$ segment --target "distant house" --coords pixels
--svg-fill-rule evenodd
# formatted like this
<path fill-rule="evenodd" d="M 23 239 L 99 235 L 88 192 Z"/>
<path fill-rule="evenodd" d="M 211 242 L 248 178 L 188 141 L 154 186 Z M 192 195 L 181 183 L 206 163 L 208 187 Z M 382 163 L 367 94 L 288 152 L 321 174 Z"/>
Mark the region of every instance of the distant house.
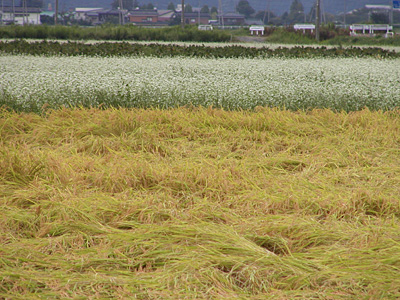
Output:
<path fill-rule="evenodd" d="M 28 8 L 18 7 L 0 7 L 0 18 L 2 23 L 7 24 L 14 24 L 21 25 L 26 24 L 37 25 L 41 24 L 40 20 L 41 8 L 26 7 Z"/>
<path fill-rule="evenodd" d="M 240 14 L 229 12 L 221 15 L 217 15 L 217 19 L 219 20 L 220 25 L 231 26 L 240 26 L 245 24 L 245 16 Z"/>
<path fill-rule="evenodd" d="M 110 9 L 96 8 L 75 8 L 74 15 L 74 19 L 77 21 L 85 21 L 95 25 L 109 22 L 112 23 L 118 23 L 121 17 L 123 18 L 123 23 L 125 23 L 127 19 L 127 10 Z"/>
<path fill-rule="evenodd" d="M 99 19 L 99 12 L 103 10 L 104 9 L 99 9 L 101 10 L 91 11 L 86 13 L 85 16 L 85 21 L 86 21 L 92 24 L 92 25 L 96 25 L 101 23 Z"/>
<path fill-rule="evenodd" d="M 103 8 L 75 8 L 74 15 L 74 19 L 78 21 L 87 21 L 93 23 L 98 22 L 98 12 L 103 10 Z"/>
<path fill-rule="evenodd" d="M 127 18 L 128 11 L 127 10 L 109 9 L 103 9 L 95 12 L 98 14 L 98 19 L 99 23 L 104 23 L 109 22 L 114 23 L 118 20 L 121 15 L 124 20 L 124 23 Z"/>
<path fill-rule="evenodd" d="M 175 14 L 176 13 L 172 10 L 158 10 L 158 18 L 159 22 L 164 22 L 169 23 L 173 18 Z"/>
<path fill-rule="evenodd" d="M 191 13 L 185 12 L 184 15 L 184 20 L 185 24 L 208 24 L 210 19 L 211 19 L 211 15 L 207 13 Z M 181 19 L 181 14 L 180 12 L 176 14 L 176 18 Z"/>
<path fill-rule="evenodd" d="M 142 24 L 157 23 L 159 20 L 159 15 L 157 9 L 147 10 L 149 9 L 136 9 L 132 11 L 129 11 L 128 16 L 128 21 L 132 23 L 138 24 Z"/>

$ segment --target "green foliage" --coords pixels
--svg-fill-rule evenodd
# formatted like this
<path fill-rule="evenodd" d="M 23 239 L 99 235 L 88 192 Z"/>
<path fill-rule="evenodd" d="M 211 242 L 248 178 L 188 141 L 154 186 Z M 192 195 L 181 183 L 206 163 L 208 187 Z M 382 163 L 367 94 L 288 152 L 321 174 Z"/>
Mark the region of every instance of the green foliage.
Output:
<path fill-rule="evenodd" d="M 237 5 L 236 8 L 236 9 L 239 13 L 244 15 L 247 17 L 248 17 L 254 13 L 255 11 L 251 6 L 247 0 L 240 0 Z"/>
<path fill-rule="evenodd" d="M 188 5 L 185 5 L 184 12 L 191 13 L 193 12 L 192 6 L 190 4 L 186 4 Z"/>
<path fill-rule="evenodd" d="M 290 7 L 290 11 L 288 16 L 287 18 L 287 22 L 291 24 L 293 23 L 297 23 L 304 22 L 304 8 L 300 0 L 294 0 L 293 1 Z"/>
<path fill-rule="evenodd" d="M 199 12 L 204 13 L 210 13 L 210 9 L 209 9 L 208 5 L 204 5 L 201 9 L 201 11 Z"/>
<path fill-rule="evenodd" d="M 262 11 L 258 11 L 255 15 L 254 17 L 264 22 L 264 24 L 271 24 L 272 19 L 276 18 L 277 16 L 271 11 L 268 13 L 268 11 L 264 10 Z M 270 20 L 268 20 L 268 16 L 269 14 Z"/>
<path fill-rule="evenodd" d="M 132 0 L 122 0 L 122 8 L 127 10 L 131 10 L 135 8 L 134 5 L 134 1 Z M 117 9 L 120 5 L 119 4 L 119 0 L 113 0 L 113 3 L 112 1 L 111 5 L 113 9 Z"/>
<path fill-rule="evenodd" d="M 152 10 L 154 9 L 154 5 L 151 3 L 147 3 L 149 4 L 145 4 L 140 7 L 141 9 L 146 10 Z"/>
<path fill-rule="evenodd" d="M 57 39 L 80 40 L 125 40 L 164 41 L 186 41 L 209 42 L 224 42 L 230 40 L 230 35 L 222 31 L 215 30 L 211 31 L 198 31 L 197 28 L 188 26 L 183 30 L 178 26 L 173 26 L 162 28 L 142 28 L 131 25 L 121 26 L 116 26 L 108 24 L 100 27 L 85 28 L 74 26 L 48 26 L 44 25 L 38 26 L 14 26 L 0 27 L 0 38 L 10 38 Z"/>
<path fill-rule="evenodd" d="M 392 38 L 386 38 L 382 36 L 370 37 L 364 37 L 362 36 L 354 37 L 346 35 L 337 35 L 329 39 L 324 41 L 324 44 L 331 45 L 357 45 L 380 46 L 396 46 L 396 47 L 400 46 L 400 36 L 396 36 Z"/>
<path fill-rule="evenodd" d="M 370 17 L 373 23 L 376 24 L 389 24 L 389 18 L 388 14 L 380 13 L 372 13 Z"/>
<path fill-rule="evenodd" d="M 211 47 L 196 45 L 188 45 L 184 46 L 176 45 L 127 43 L 129 42 L 115 43 L 107 43 L 87 44 L 76 42 L 71 42 L 65 43 L 46 41 L 38 42 L 28 42 L 24 40 L 17 40 L 15 41 L 0 41 L 0 52 L 16 54 L 44 55 L 89 56 L 145 56 L 168 57 L 179 56 L 198 57 L 221 58 L 232 58 L 245 57 L 249 58 L 262 57 L 294 57 L 303 58 L 326 57 L 365 57 L 388 58 L 396 58 L 400 57 L 400 53 L 379 48 L 357 48 L 355 47 L 347 48 L 307 47 L 300 46 L 288 48 L 280 48 L 272 49 L 265 47 L 255 48 L 235 45 L 220 47 Z M 195 31 L 203 41 L 207 39 L 207 31 Z M 113 33 L 120 38 L 124 40 L 126 32 L 122 30 Z M 181 36 L 181 39 L 191 40 L 190 31 L 186 31 L 188 36 Z M 60 31 L 64 28 L 60 26 Z"/>
<path fill-rule="evenodd" d="M 170 2 L 167 7 L 168 10 L 172 10 L 175 11 L 175 6 L 173 2 Z"/>
<path fill-rule="evenodd" d="M 45 15 L 41 15 L 40 18 L 40 20 L 41 24 L 46 25 L 54 25 L 54 17 L 49 16 Z"/>

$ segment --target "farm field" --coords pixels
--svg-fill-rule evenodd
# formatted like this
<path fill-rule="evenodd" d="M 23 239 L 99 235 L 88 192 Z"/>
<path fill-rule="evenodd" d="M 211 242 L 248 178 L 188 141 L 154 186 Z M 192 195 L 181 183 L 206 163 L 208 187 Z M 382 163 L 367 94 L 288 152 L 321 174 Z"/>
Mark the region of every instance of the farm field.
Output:
<path fill-rule="evenodd" d="M 400 134 L 400 61 L 398 53 L 375 48 L 361 49 L 327 48 L 256 49 L 154 44 L 144 47 L 123 43 L 100 43 L 87 46 L 72 42 L 64 43 L 17 41 L 0 45 L 0 299 L 382 299 L 400 299 Z"/>
<path fill-rule="evenodd" d="M 0 128 L 0 298 L 11 299 L 245 299 L 398 299 L 400 295 L 400 219 L 400 168 L 399 164 L 400 122 L 398 111 L 363 111 L 334 113 L 330 110 L 290 111 L 273 108 L 258 108 L 253 111 L 225 111 L 220 109 L 191 107 L 170 109 L 61 109 L 41 114 L 1 111 Z"/>
<path fill-rule="evenodd" d="M 44 108 L 73 107 L 149 107 L 168 108 L 189 105 L 230 109 L 253 109 L 258 106 L 281 107 L 294 110 L 299 109 L 328 108 L 339 111 L 356 111 L 364 108 L 390 110 L 400 106 L 400 59 L 352 58 L 331 57 L 325 58 L 220 58 L 182 57 L 125 57 L 45 56 L 11 55 L 0 55 L 0 103 L 19 111 L 39 112 Z"/>

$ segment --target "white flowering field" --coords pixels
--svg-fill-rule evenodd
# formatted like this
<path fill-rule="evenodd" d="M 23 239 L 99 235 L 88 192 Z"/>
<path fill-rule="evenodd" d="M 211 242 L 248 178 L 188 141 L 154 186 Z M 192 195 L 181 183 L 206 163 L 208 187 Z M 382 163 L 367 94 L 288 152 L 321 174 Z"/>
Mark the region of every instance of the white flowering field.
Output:
<path fill-rule="evenodd" d="M 400 59 L 347 58 L 291 59 L 276 58 L 270 59 L 215 59 L 193 58 L 165 58 L 141 57 L 133 58 L 67 57 L 43 57 L 8 55 L 2 55 L 0 59 L 0 104 L 24 110 L 39 110 L 44 106 L 56 107 L 63 106 L 87 106 L 160 107 L 164 108 L 191 104 L 196 105 L 223 107 L 227 109 L 249 109 L 259 106 L 277 106 L 292 109 L 322 107 L 348 111 L 361 109 L 367 106 L 372 109 L 392 109 L 400 106 Z"/>

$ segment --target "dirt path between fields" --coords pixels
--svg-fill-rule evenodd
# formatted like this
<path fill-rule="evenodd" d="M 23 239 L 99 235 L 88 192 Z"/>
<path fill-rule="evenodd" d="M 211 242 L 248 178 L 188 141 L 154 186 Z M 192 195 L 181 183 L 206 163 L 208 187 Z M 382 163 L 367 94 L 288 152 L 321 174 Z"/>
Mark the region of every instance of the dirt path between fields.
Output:
<path fill-rule="evenodd" d="M 244 42 L 249 43 L 247 42 L 254 43 L 265 43 L 266 37 L 260 36 L 236 36 L 235 39 L 236 39 L 240 42 Z"/>

